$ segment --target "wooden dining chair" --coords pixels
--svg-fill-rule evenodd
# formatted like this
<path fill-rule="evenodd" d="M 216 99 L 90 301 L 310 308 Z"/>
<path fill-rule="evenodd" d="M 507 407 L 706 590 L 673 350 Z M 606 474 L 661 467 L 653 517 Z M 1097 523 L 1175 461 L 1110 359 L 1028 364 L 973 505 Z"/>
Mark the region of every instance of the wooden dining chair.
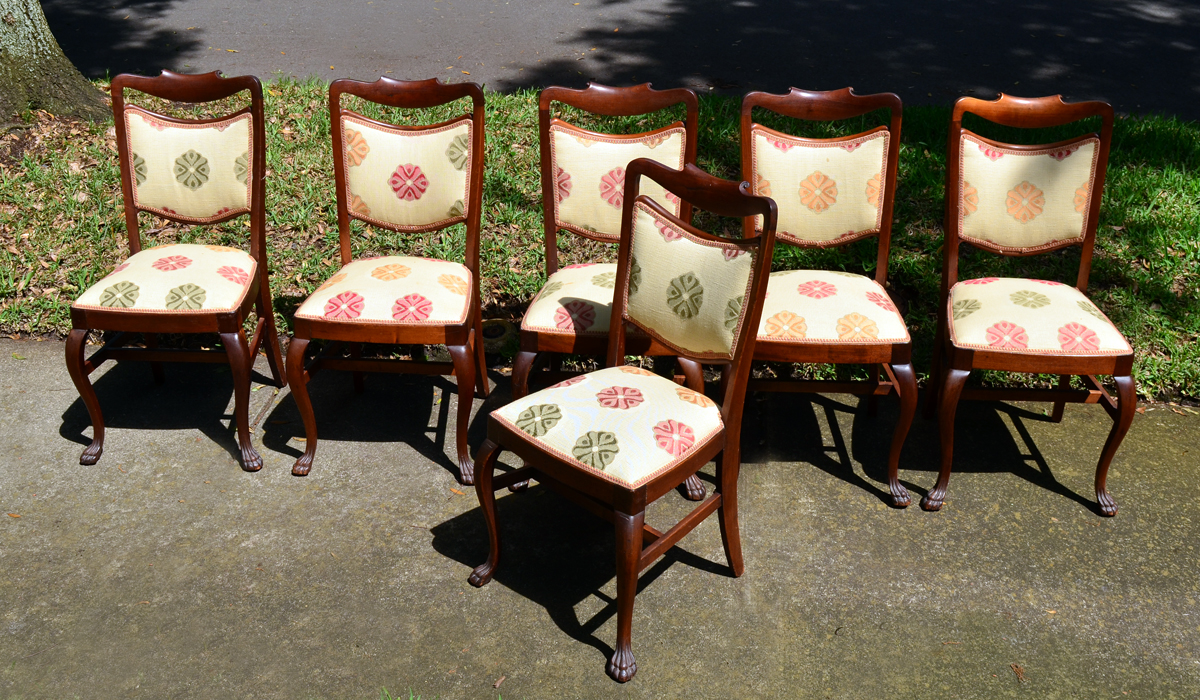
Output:
<path fill-rule="evenodd" d="M 617 595 L 617 644 L 606 670 L 616 681 L 629 681 L 637 669 L 631 647 L 632 612 L 639 573 L 713 512 L 718 512 L 723 544 L 734 576 L 743 573 L 736 502 L 741 414 L 767 278 L 774 241 L 775 205 L 769 198 L 750 195 L 748 185 L 716 179 L 690 164 L 678 171 L 646 158 L 627 164 L 612 317 L 618 319 L 609 335 L 605 369 L 577 376 L 509 403 L 489 416 L 487 439 L 476 457 L 476 490 L 488 527 L 490 549 L 487 561 L 472 572 L 469 583 L 480 587 L 492 579 L 501 554 L 494 491 L 531 476 L 616 525 Z M 720 404 L 691 389 L 625 362 L 633 327 L 649 338 L 645 349 L 724 367 Z M 676 487 L 715 457 L 718 481 L 713 494 L 665 533 L 644 523 L 646 506 Z M 744 240 L 727 240 L 697 230 L 661 203 L 661 190 L 723 217 L 763 216 L 763 233 Z M 525 460 L 526 466 L 495 477 L 496 460 L 504 448 Z M 655 182 L 654 197 L 640 193 L 640 183 Z"/>
<path fill-rule="evenodd" d="M 616 270 L 615 263 L 582 263 L 559 268 L 558 236 L 560 229 L 593 241 L 615 244 L 619 239 L 626 166 L 631 160 L 645 156 L 676 169 L 695 162 L 698 122 L 698 97 L 687 88 L 655 90 L 647 83 L 631 87 L 612 87 L 591 83 L 583 90 L 560 87 L 545 88 L 539 96 L 539 135 L 545 253 L 547 281 L 531 302 L 521 322 L 519 334 L 520 349 L 513 362 L 512 389 L 514 399 L 527 396 L 533 369 L 564 354 L 602 356 L 607 346 Z M 683 104 L 685 119 L 651 131 L 627 134 L 602 133 L 583 129 L 551 114 L 556 103 L 604 117 L 644 116 Z M 687 223 L 691 222 L 691 206 L 665 197 L 666 193 L 653 181 L 646 183 L 646 192 Z M 691 388 L 703 391 L 703 380 L 698 367 L 684 360 L 679 362 Z M 706 490 L 698 478 L 687 482 L 684 494 L 693 501 L 703 498 Z M 648 339 L 635 332 L 628 337 L 632 354 L 646 354 Z M 572 375 L 551 371 L 542 373 L 553 382 Z"/>
<path fill-rule="evenodd" d="M 104 447 L 104 419 L 89 375 L 109 360 L 149 360 L 156 381 L 163 382 L 162 362 L 228 362 L 233 374 L 236 425 L 242 466 L 247 472 L 261 469 L 262 459 L 251 443 L 248 410 L 251 367 L 264 343 L 274 384 L 284 387 L 283 365 L 270 292 L 265 237 L 265 136 L 261 85 L 254 76 L 223 77 L 217 72 L 188 76 L 164 70 L 158 77 L 119 74 L 110 84 L 130 255 L 71 304 L 72 329 L 65 347 L 68 371 L 88 411 L 93 427 L 93 439 L 80 457 L 80 464 L 96 464 Z M 218 224 L 247 214 L 249 218 L 249 250 L 218 245 L 168 244 L 144 248 L 137 214 L 144 211 L 181 224 Z M 251 104 L 222 118 L 184 119 L 166 116 L 125 102 L 126 89 L 177 102 L 210 103 L 248 91 Z M 224 350 L 191 350 L 158 348 L 158 333 L 218 333 Z M 101 349 L 85 359 L 84 346 L 89 330 L 116 331 Z M 252 309 L 258 319 L 252 339 L 248 344 L 243 326 Z M 125 347 L 142 333 L 145 348 Z"/>
<path fill-rule="evenodd" d="M 484 95 L 475 83 L 444 84 L 438 80 L 400 81 L 383 77 L 372 83 L 343 79 L 331 83 L 329 97 L 341 261 L 342 266 L 305 300 L 294 316 L 294 336 L 287 355 L 287 370 L 306 433 L 305 451 L 294 463 L 292 474 L 303 476 L 311 469 L 317 445 L 317 427 L 306 384 L 321 368 L 354 371 L 356 387 L 360 391 L 363 372 L 400 372 L 456 375 L 459 394 L 456 435 L 460 479 L 469 485 L 473 473 L 466 433 L 476 387 L 484 397 L 488 391 L 481 334 L 479 243 L 484 167 Z M 351 219 L 396 232 L 427 233 L 465 224 L 465 260 L 461 262 L 401 255 L 353 259 Z M 342 105 L 343 94 L 390 107 L 409 109 L 431 108 L 469 97 L 472 111 L 440 123 L 424 125 L 397 125 L 368 118 Z M 362 344 L 446 344 L 452 362 L 362 358 Z M 305 354 L 313 338 L 332 341 L 310 360 Z"/>
<path fill-rule="evenodd" d="M 911 362 L 912 343 L 904 320 L 886 288 L 902 114 L 902 100 L 892 93 L 857 96 L 850 88 L 825 93 L 792 89 L 787 94 L 750 93 L 743 99 L 740 124 L 743 178 L 752 183 L 754 194 L 773 197 L 779 208 L 778 240 L 803 248 L 830 248 L 876 236 L 878 249 L 873 277 L 837 270 L 807 269 L 773 271 L 758 332 L 754 359 L 790 363 L 871 364 L 871 379 L 856 381 L 754 379 L 749 390 L 866 394 L 871 415 L 879 396 L 897 393 L 902 407 L 893 435 L 886 472 L 893 506 L 906 507 L 911 499 L 898 477 L 899 457 L 917 407 L 917 386 Z M 852 119 L 881 109 L 889 112 L 888 124 L 845 137 L 816 139 L 793 136 L 755 122 L 753 112 L 757 108 L 807 122 Z M 745 224 L 747 236 L 753 235 L 762 222 L 749 219 Z"/>
<path fill-rule="evenodd" d="M 1061 97 L 1021 98 L 1001 94 L 994 102 L 966 97 L 958 99 L 952 112 L 947 156 L 945 240 L 939 315 L 927 411 L 940 413 L 941 467 L 937 483 L 920 504 L 927 510 L 939 510 L 944 502 L 953 456 L 955 412 L 959 399 L 1054 401 L 1052 420 L 1061 420 L 1065 403 L 1100 403 L 1115 421 L 1096 466 L 1095 489 L 1100 513 L 1113 516 L 1118 508 L 1105 487 L 1108 468 L 1131 423 L 1137 402 L 1132 370 L 1133 350 L 1122 334 L 1086 294 L 1113 127 L 1113 108 L 1104 102 L 1065 103 Z M 960 242 L 1004 256 L 1028 256 L 1075 246 L 1081 247 L 1078 272 L 1073 286 L 1052 280 L 990 277 L 960 280 L 958 273 Z M 1018 145 L 987 139 L 963 127 L 963 117 L 967 112 L 1007 128 L 1053 128 L 1088 118 L 1100 118 L 1101 131 L 1045 145 Z M 963 389 L 973 369 L 1060 375 L 1057 389 L 1015 388 Z M 1112 397 L 1094 375 L 1113 375 L 1118 397 Z M 1081 376 L 1086 390 L 1069 389 L 1072 375 Z"/>

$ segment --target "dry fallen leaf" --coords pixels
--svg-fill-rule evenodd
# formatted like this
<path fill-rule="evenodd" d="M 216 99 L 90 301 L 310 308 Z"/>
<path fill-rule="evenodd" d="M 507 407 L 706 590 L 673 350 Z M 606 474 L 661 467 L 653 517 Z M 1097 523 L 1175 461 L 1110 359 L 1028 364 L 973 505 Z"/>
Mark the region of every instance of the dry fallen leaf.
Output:
<path fill-rule="evenodd" d="M 465 493 L 464 492 L 454 488 L 449 489 L 454 493 L 460 495 L 465 495 Z"/>
<path fill-rule="evenodd" d="M 1025 680 L 1024 669 L 1019 665 L 1015 663 L 1011 663 L 1010 666 L 1017 678 L 1019 682 L 1023 683 Z"/>
<path fill-rule="evenodd" d="M 10 517 L 14 518 L 18 518 L 22 517 L 18 514 L 14 513 L 8 513 L 7 515 Z"/>
<path fill-rule="evenodd" d="M 493 688 L 499 688 L 500 686 L 506 678 L 506 676 L 502 675 L 493 683 Z"/>
<path fill-rule="evenodd" d="M 469 71 L 466 71 L 464 70 L 460 72 L 467 75 L 470 75 Z"/>
<path fill-rule="evenodd" d="M 12 358 L 18 360 L 24 360 L 27 358 L 15 352 L 12 353 Z"/>

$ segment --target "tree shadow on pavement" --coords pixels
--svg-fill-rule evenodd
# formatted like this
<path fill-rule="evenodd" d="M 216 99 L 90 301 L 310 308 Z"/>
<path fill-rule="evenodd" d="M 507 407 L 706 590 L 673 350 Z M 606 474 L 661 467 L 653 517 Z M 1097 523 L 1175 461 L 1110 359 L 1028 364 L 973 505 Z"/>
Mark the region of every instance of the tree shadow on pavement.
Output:
<path fill-rule="evenodd" d="M 42 5 L 49 27 L 66 55 L 85 77 L 104 78 L 126 72 L 156 76 L 162 69 L 180 70 L 182 63 L 180 57 L 201 48 L 202 41 L 199 32 L 183 27 L 161 26 L 160 19 L 167 15 L 177 0 L 123 0 L 117 5 L 87 0 L 43 0 Z"/>

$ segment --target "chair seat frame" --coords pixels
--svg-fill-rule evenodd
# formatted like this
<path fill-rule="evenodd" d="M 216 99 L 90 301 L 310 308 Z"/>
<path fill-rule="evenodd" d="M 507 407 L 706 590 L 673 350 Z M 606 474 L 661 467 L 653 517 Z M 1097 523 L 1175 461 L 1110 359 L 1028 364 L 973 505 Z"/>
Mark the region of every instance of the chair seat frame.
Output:
<path fill-rule="evenodd" d="M 954 421 L 959 400 L 1026 401 L 1053 401 L 1051 422 L 1061 422 L 1066 403 L 1100 404 L 1114 421 L 1098 460 L 1094 481 L 1098 512 L 1106 517 L 1115 515 L 1118 507 L 1106 487 L 1108 469 L 1131 424 L 1137 403 L 1136 387 L 1132 374 L 1134 352 L 1111 355 L 1045 355 L 984 350 L 954 346 L 948 330 L 950 290 L 957 281 L 961 239 L 960 222 L 961 141 L 963 115 L 970 113 L 1002 126 L 1021 128 L 1051 128 L 1098 116 L 1101 122 L 1096 170 L 1084 236 L 1034 250 L 1011 250 L 981 242 L 971 243 L 981 250 L 1012 256 L 1027 256 L 1077 245 L 1081 247 L 1080 266 L 1074 287 L 1086 296 L 1115 114 L 1109 104 L 1097 101 L 1068 103 L 1059 96 L 1023 98 L 1002 94 L 992 102 L 964 96 L 955 102 L 948 141 L 944 258 L 933 366 L 925 409 L 927 417 L 938 416 L 942 458 L 937 483 L 921 501 L 921 507 L 934 512 L 944 505 L 953 459 Z M 970 373 L 975 369 L 1060 375 L 1056 388 L 964 388 Z M 1111 375 L 1116 386 L 1115 398 L 1095 376 Z M 1081 390 L 1070 389 L 1071 376 L 1079 376 L 1086 387 Z M 1028 150 L 1039 146 L 1019 146 Z"/>
<path fill-rule="evenodd" d="M 656 202 L 638 194 L 640 176 L 653 179 L 684 200 L 723 216 L 764 216 L 767 233 L 739 242 L 757 250 L 753 284 L 747 302 L 743 332 L 731 360 L 714 362 L 723 368 L 720 407 L 723 425 L 675 466 L 634 487 L 610 481 L 551 454 L 525 434 L 495 419 L 488 419 L 488 435 L 476 459 L 476 492 L 488 526 L 489 550 L 487 561 L 474 569 L 468 581 L 478 588 L 493 579 L 500 557 L 500 539 L 494 492 L 532 477 L 616 526 L 617 643 L 605 670 L 617 682 L 628 682 L 638 670 L 632 650 L 632 614 L 639 572 L 655 561 L 712 513 L 718 513 L 723 545 L 734 577 L 744 573 L 737 510 L 737 480 L 740 463 L 740 436 L 741 416 L 757 324 L 760 317 L 773 248 L 776 213 L 772 199 L 750 195 L 748 182 L 739 184 L 714 178 L 690 163 L 678 172 L 646 158 L 630 162 L 627 174 L 613 318 L 621 322 L 609 335 L 605 366 L 623 366 L 628 351 L 624 290 L 628 285 L 634 200 L 644 203 L 664 218 L 676 221 L 681 228 L 707 240 L 732 242 L 706 234 L 672 216 Z M 698 470 L 715 457 L 718 481 L 714 492 L 675 525 L 663 531 L 645 523 L 645 507 L 696 475 Z M 496 477 L 497 457 L 506 448 L 525 460 L 525 466 Z M 674 355 L 680 352 L 652 340 L 650 350 Z"/>
<path fill-rule="evenodd" d="M 750 379 L 750 391 L 810 393 L 843 393 L 867 396 L 867 415 L 876 416 L 878 397 L 894 394 L 899 397 L 900 411 L 894 431 L 887 464 L 887 475 L 891 506 L 902 508 L 911 504 L 911 497 L 899 478 L 899 458 L 917 408 L 917 382 L 911 362 L 912 340 L 872 344 L 829 342 L 790 343 L 760 338 L 756 341 L 755 360 L 794 363 L 871 364 L 871 379 L 854 381 L 771 379 Z M 743 98 L 740 117 L 743 179 L 754 182 L 754 168 L 751 146 L 754 108 L 759 108 L 802 121 L 828 121 L 848 119 L 885 109 L 889 112 L 889 141 L 880 226 L 878 233 L 878 249 L 874 279 L 886 291 L 892 220 L 900 145 L 903 106 L 899 97 L 891 93 L 857 95 L 851 87 L 833 91 L 809 91 L 792 87 L 786 94 L 751 92 Z M 826 248 L 845 244 L 836 240 L 804 243 L 801 247 Z M 747 236 L 754 231 L 754 220 L 747 220 Z M 801 246 L 797 241 L 789 239 L 785 243 Z"/>
<path fill-rule="evenodd" d="M 311 471 L 318 440 L 316 419 L 306 385 L 321 369 L 352 371 L 355 391 L 363 392 L 365 372 L 407 373 L 456 376 L 459 396 L 456 418 L 456 451 L 460 482 L 472 484 L 473 468 L 468 441 L 469 420 L 476 390 L 485 399 L 489 393 L 481 328 L 479 245 L 484 165 L 484 96 L 481 87 L 474 83 L 445 84 L 439 80 L 403 81 L 382 77 L 373 83 L 344 79 L 330 85 L 329 106 L 334 155 L 341 262 L 343 266 L 352 262 L 351 237 L 342 120 L 343 114 L 355 114 L 342 106 L 342 96 L 348 94 L 388 107 L 419 109 L 440 106 L 466 97 L 472 100 L 472 153 L 466 235 L 465 263 L 473 278 L 463 322 L 434 325 L 355 324 L 294 316 L 292 338 L 287 357 L 287 370 L 306 433 L 305 450 L 293 465 L 292 474 L 303 477 Z M 361 358 L 363 344 L 445 344 L 453 361 L 447 362 Z M 316 338 L 334 341 L 312 357 L 307 357 L 308 345 Z M 396 125 L 369 120 L 386 129 Z M 339 357 L 348 344 L 349 358 Z M 398 227 L 374 224 L 394 230 Z"/>
<path fill-rule="evenodd" d="M 210 124 L 249 113 L 253 123 L 250 212 L 250 253 L 258 267 L 241 302 L 235 309 L 177 314 L 166 312 L 112 311 L 71 306 L 72 328 L 65 347 L 68 371 L 88 411 L 93 427 L 93 438 L 80 456 L 80 465 L 96 464 L 103 451 L 105 426 L 100 404 L 89 376 L 108 360 L 149 361 L 156 384 L 165 382 L 162 362 L 228 363 L 233 376 L 236 426 L 242 467 L 247 471 L 258 471 L 263 463 L 251 440 L 248 414 L 252 361 L 264 346 L 274 386 L 286 386 L 279 336 L 275 323 L 265 246 L 265 127 L 261 84 L 254 76 L 222 77 L 219 72 L 197 75 L 184 75 L 165 70 L 157 77 L 120 74 L 111 81 L 111 92 L 130 255 L 143 250 L 134 195 L 128 136 L 124 117 L 126 89 L 177 102 L 200 103 L 219 101 L 244 91 L 249 92 L 252 104 L 227 118 L 185 120 L 190 124 Z M 157 335 L 164 333 L 218 333 L 224 350 L 207 351 L 159 349 Z M 106 343 L 89 357 L 85 357 L 86 338 L 90 330 L 117 331 Z M 251 341 L 247 342 L 244 325 L 252 309 L 258 318 Z M 127 347 L 137 333 L 143 334 L 145 348 Z M 246 214 L 242 211 L 210 222 L 215 225 Z M 189 221 L 159 214 L 170 220 L 185 224 Z M 173 123 L 181 121 L 162 115 L 153 115 Z"/>

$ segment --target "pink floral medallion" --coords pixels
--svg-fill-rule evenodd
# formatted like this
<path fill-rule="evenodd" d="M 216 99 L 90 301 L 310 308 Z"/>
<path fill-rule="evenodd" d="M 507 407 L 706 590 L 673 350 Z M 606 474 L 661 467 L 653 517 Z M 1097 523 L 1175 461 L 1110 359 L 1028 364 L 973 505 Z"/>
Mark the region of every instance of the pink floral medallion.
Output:
<path fill-rule="evenodd" d="M 982 143 L 979 145 L 979 149 L 983 155 L 993 162 L 1003 157 L 1003 153 Z"/>
<path fill-rule="evenodd" d="M 1029 280 L 1039 283 L 1050 286 L 1068 286 L 1063 283 L 1055 281 L 1049 280 L 1033 279 L 1035 280 Z"/>
<path fill-rule="evenodd" d="M 157 260 L 151 265 L 156 269 L 163 271 L 172 271 L 186 268 L 192 264 L 192 260 L 184 256 L 175 255 L 177 256 L 168 256 Z"/>
<path fill-rule="evenodd" d="M 1061 150 L 1049 153 L 1048 155 L 1055 160 L 1060 162 L 1074 153 L 1079 147 L 1069 148 L 1070 147 Z"/>
<path fill-rule="evenodd" d="M 113 273 L 119 272 L 129 267 L 129 262 L 124 263 L 120 264 L 114 268 Z"/>
<path fill-rule="evenodd" d="M 217 269 L 217 274 L 229 281 L 239 285 L 243 285 L 247 284 L 250 278 L 247 272 L 241 268 L 232 266 L 223 266 Z"/>
<path fill-rule="evenodd" d="M 399 166 L 387 182 L 395 193 L 397 197 L 403 201 L 416 201 L 423 195 L 428 188 L 430 183 L 419 167 L 412 164 L 405 164 Z"/>
<path fill-rule="evenodd" d="M 668 191 L 664 194 L 668 202 L 672 204 L 676 213 L 678 213 L 682 200 L 678 196 Z"/>
<path fill-rule="evenodd" d="M 1029 339 L 1025 329 L 1010 322 L 1002 321 L 986 329 L 986 339 L 989 346 L 1002 349 L 1006 348 L 1023 349 L 1027 348 Z"/>
<path fill-rule="evenodd" d="M 726 261 L 731 261 L 746 253 L 746 251 L 735 248 L 723 248 L 722 252 Z"/>
<path fill-rule="evenodd" d="M 556 200 L 560 202 L 570 196 L 572 186 L 572 182 L 570 174 L 566 172 L 562 167 L 556 167 Z"/>
<path fill-rule="evenodd" d="M 852 153 L 864 144 L 861 142 L 851 142 L 847 143 L 839 144 L 839 147 L 849 153 Z"/>
<path fill-rule="evenodd" d="M 613 386 L 601 390 L 596 396 L 600 405 L 606 408 L 627 409 L 635 407 L 644 402 L 644 398 L 640 390 L 630 387 Z"/>
<path fill-rule="evenodd" d="M 324 317 L 330 319 L 353 319 L 360 316 L 364 308 L 365 302 L 363 296 L 351 291 L 347 291 L 333 297 L 327 301 L 324 311 Z"/>
<path fill-rule="evenodd" d="M 677 387 L 676 390 L 677 397 L 682 401 L 704 408 L 710 408 L 715 406 L 715 403 L 705 395 L 685 387 Z"/>
<path fill-rule="evenodd" d="M 835 285 L 819 280 L 813 280 L 798 285 L 797 292 L 801 295 L 816 299 L 820 299 L 836 295 L 837 291 Z"/>
<path fill-rule="evenodd" d="M 664 239 L 669 242 L 682 238 L 682 234 L 671 227 L 665 222 L 655 220 L 654 224 L 658 229 Z"/>
<path fill-rule="evenodd" d="M 658 423 L 653 429 L 656 445 L 666 451 L 674 457 L 679 457 L 694 445 L 695 441 L 694 431 L 691 427 L 672 419 Z"/>
<path fill-rule="evenodd" d="M 873 303 L 882 308 L 889 311 L 897 311 L 895 306 L 887 295 L 876 292 L 866 292 L 866 298 Z"/>
<path fill-rule="evenodd" d="M 622 365 L 617 368 L 621 373 L 632 374 L 642 376 L 653 376 L 653 373 L 640 367 L 629 365 Z"/>
<path fill-rule="evenodd" d="M 577 376 L 559 382 L 549 387 L 550 389 L 565 388 L 582 382 L 587 377 L 581 376 Z"/>
<path fill-rule="evenodd" d="M 584 268 L 596 265 L 598 263 L 584 263 L 580 264 L 575 264 L 564 267 L 563 270 L 568 270 Z"/>
<path fill-rule="evenodd" d="M 600 188 L 600 195 L 603 200 L 615 208 L 620 208 L 623 204 L 623 194 L 625 175 L 625 171 L 623 167 L 617 167 L 601 177 Z"/>
<path fill-rule="evenodd" d="M 585 331 L 595 323 L 595 310 L 592 304 L 580 300 L 576 300 L 563 305 L 555 311 L 554 318 L 556 327 L 563 330 Z"/>
<path fill-rule="evenodd" d="M 978 285 L 989 284 L 995 282 L 999 280 L 999 278 L 991 277 L 986 278 L 980 278 L 962 281 L 961 283 L 967 285 Z"/>
<path fill-rule="evenodd" d="M 418 322 L 428 319 L 432 310 L 432 302 L 419 294 L 414 293 L 395 300 L 392 309 L 392 316 L 394 320 L 405 322 Z"/>
<path fill-rule="evenodd" d="M 795 146 L 795 144 L 788 143 L 783 141 L 766 137 L 766 141 L 775 148 L 785 153 Z"/>
<path fill-rule="evenodd" d="M 1096 333 L 1081 324 L 1072 322 L 1058 329 L 1058 341 L 1064 351 L 1073 352 L 1095 352 L 1099 350 L 1100 342 Z"/>

